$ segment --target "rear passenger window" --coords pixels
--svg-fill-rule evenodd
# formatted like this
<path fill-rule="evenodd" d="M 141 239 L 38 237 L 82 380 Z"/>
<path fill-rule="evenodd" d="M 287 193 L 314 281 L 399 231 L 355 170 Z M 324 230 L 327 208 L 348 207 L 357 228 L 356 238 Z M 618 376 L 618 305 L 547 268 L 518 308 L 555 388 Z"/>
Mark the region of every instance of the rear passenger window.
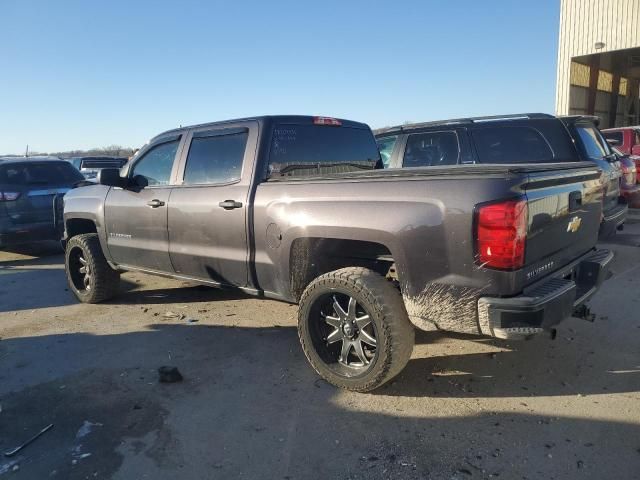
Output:
<path fill-rule="evenodd" d="M 487 164 L 508 164 L 557 162 L 548 143 L 538 131 L 532 128 L 516 126 L 502 126 L 500 127 L 487 127 L 475 129 L 472 133 L 476 146 L 479 162 Z"/>
<path fill-rule="evenodd" d="M 417 167 L 430 166 L 453 165 L 458 164 L 459 153 L 460 149 L 457 134 L 451 131 L 441 131 L 439 132 L 433 132 L 414 134 L 409 135 L 405 151 L 403 162 L 403 167 Z"/>
<path fill-rule="evenodd" d="M 184 182 L 190 184 L 219 184 L 232 182 L 240 179 L 248 132 L 245 130 L 240 132 L 227 134 L 211 134 L 211 132 L 195 133 L 190 146 L 185 169 Z"/>
<path fill-rule="evenodd" d="M 589 159 L 596 160 L 601 160 L 610 153 L 608 146 L 602 138 L 594 126 L 590 126 L 576 125 L 576 131 L 580 140 L 579 145 L 583 151 L 583 152 Z"/>
<path fill-rule="evenodd" d="M 390 136 L 377 139 L 377 143 L 381 158 L 384 168 L 388 168 L 390 166 L 391 156 L 398 138 L 398 136 Z"/>

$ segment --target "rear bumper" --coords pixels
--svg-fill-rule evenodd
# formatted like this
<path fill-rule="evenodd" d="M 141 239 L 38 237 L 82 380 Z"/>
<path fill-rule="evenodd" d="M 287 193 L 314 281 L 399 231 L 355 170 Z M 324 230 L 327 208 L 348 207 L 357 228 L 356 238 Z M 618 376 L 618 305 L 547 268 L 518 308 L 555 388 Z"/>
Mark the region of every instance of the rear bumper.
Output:
<path fill-rule="evenodd" d="M 0 229 L 0 248 L 7 246 L 12 246 L 39 242 L 41 241 L 60 240 L 60 234 L 56 227 L 53 223 L 39 223 L 35 224 L 25 224 L 18 227 L 4 228 Z"/>
<path fill-rule="evenodd" d="M 620 226 L 622 226 L 626 220 L 628 209 L 628 205 L 625 203 L 621 203 L 616 208 L 609 212 L 606 212 L 601 224 L 599 234 L 599 239 L 605 239 L 609 238 L 616 233 Z"/>
<path fill-rule="evenodd" d="M 615 254 L 608 250 L 601 249 L 590 252 L 550 277 L 528 288 L 519 296 L 507 298 L 481 297 L 478 302 L 478 316 L 481 330 L 483 334 L 506 339 L 521 339 L 550 329 L 572 315 L 574 309 L 583 304 L 593 295 L 604 280 L 608 277 L 611 262 Z"/>

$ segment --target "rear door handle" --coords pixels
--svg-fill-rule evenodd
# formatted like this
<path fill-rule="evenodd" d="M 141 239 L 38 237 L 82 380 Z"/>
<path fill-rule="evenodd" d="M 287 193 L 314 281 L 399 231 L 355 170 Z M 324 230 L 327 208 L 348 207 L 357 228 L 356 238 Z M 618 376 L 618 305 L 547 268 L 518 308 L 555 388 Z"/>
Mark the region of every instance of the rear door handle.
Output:
<path fill-rule="evenodd" d="M 233 200 L 227 200 L 219 202 L 219 207 L 224 208 L 226 210 L 230 210 L 243 207 L 242 206 L 242 202 L 238 202 Z"/>
<path fill-rule="evenodd" d="M 152 208 L 157 208 L 165 205 L 165 202 L 162 201 L 157 199 L 154 199 L 150 201 L 146 204 Z"/>

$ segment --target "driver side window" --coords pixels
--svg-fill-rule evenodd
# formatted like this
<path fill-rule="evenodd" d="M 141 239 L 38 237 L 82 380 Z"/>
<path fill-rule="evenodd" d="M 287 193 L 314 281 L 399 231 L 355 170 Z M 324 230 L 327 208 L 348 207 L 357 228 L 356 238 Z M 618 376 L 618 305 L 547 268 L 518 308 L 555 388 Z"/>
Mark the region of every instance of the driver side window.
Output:
<path fill-rule="evenodd" d="M 177 150 L 180 140 L 176 140 L 160 144 L 153 147 L 147 152 L 135 164 L 130 178 L 140 175 L 146 178 L 149 186 L 165 185 L 169 184 L 172 169 Z"/>

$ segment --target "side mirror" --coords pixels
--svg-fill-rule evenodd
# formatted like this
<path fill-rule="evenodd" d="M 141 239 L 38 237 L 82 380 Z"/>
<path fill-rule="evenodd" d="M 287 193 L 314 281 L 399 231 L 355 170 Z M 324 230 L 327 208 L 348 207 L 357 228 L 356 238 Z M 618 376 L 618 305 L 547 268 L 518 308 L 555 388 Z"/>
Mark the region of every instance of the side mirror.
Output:
<path fill-rule="evenodd" d="M 607 138 L 606 140 L 609 145 L 613 146 L 617 146 L 621 144 L 620 140 L 611 138 Z"/>
<path fill-rule="evenodd" d="M 97 179 L 98 183 L 102 185 L 118 187 L 124 187 L 125 183 L 125 179 L 120 176 L 120 170 L 113 168 L 106 168 L 102 169 L 98 172 Z"/>
<path fill-rule="evenodd" d="M 148 186 L 149 184 L 148 178 L 142 175 L 135 175 L 132 179 L 132 180 L 131 184 L 134 186 L 138 188 L 144 188 Z"/>
<path fill-rule="evenodd" d="M 640 156 L 640 144 L 639 144 L 632 147 L 631 154 L 635 156 Z"/>

